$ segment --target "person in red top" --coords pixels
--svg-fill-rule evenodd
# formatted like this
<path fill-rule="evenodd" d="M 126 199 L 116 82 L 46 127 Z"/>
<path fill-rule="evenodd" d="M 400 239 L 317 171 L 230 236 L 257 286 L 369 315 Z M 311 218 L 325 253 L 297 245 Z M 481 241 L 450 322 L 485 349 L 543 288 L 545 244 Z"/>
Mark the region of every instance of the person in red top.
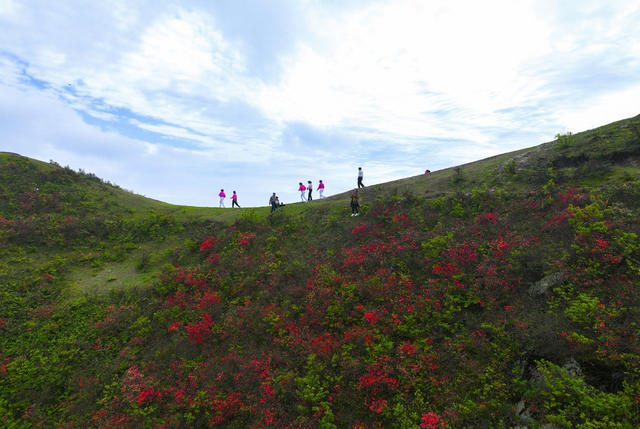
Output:
<path fill-rule="evenodd" d="M 235 189 L 233 192 L 232 198 L 231 196 L 232 202 L 232 209 L 235 206 L 239 208 L 241 208 L 240 207 L 237 201 L 237 195 Z"/>
<path fill-rule="evenodd" d="M 219 207 L 221 208 L 225 208 L 224 201 L 226 194 L 224 193 L 224 189 L 221 189 L 220 193 L 219 194 L 220 200 Z"/>
<path fill-rule="evenodd" d="M 321 199 L 324 198 L 323 193 L 325 186 L 322 180 L 319 180 L 319 183 L 317 189 L 319 193 L 319 196 Z"/>
<path fill-rule="evenodd" d="M 301 193 L 301 200 L 302 202 L 306 202 L 305 193 L 306 189 L 305 184 L 304 186 L 302 182 L 299 182 L 299 190 Z"/>

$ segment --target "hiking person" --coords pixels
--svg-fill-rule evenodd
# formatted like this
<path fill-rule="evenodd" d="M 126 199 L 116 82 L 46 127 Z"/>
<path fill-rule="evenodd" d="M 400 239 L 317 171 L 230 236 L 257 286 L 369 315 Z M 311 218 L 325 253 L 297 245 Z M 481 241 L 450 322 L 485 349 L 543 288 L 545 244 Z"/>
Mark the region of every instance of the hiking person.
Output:
<path fill-rule="evenodd" d="M 308 195 L 307 199 L 309 202 L 312 201 L 312 192 L 313 188 L 312 186 L 312 182 L 309 180 L 307 185 Z"/>
<path fill-rule="evenodd" d="M 301 193 L 301 200 L 302 202 L 306 202 L 305 193 L 306 189 L 305 184 L 304 186 L 302 182 L 299 182 L 299 190 Z"/>
<path fill-rule="evenodd" d="M 235 189 L 233 192 L 232 198 L 231 196 L 232 202 L 232 209 L 235 206 L 239 208 L 241 208 L 240 207 L 237 201 L 237 195 Z"/>
<path fill-rule="evenodd" d="M 224 189 L 221 189 L 220 193 L 219 194 L 220 199 L 219 206 L 221 208 L 225 208 L 224 201 L 226 194 L 224 193 Z"/>
<path fill-rule="evenodd" d="M 323 193 L 325 186 L 322 180 L 319 180 L 319 183 L 317 189 L 319 193 L 319 195 L 321 199 L 324 198 Z"/>
<path fill-rule="evenodd" d="M 278 197 L 277 197 L 275 192 L 273 192 L 273 193 L 269 200 L 269 204 L 271 205 L 271 213 L 273 213 L 276 209 L 278 205 Z"/>
<path fill-rule="evenodd" d="M 426 171 L 425 169 L 425 174 L 430 174 L 431 173 L 429 169 L 427 169 Z"/>
<path fill-rule="evenodd" d="M 365 186 L 363 183 L 363 171 L 361 167 L 358 167 L 358 172 L 357 187 L 360 188 L 360 187 L 364 188 Z"/>
<path fill-rule="evenodd" d="M 351 206 L 352 212 L 351 216 L 358 216 L 359 214 L 359 208 L 358 193 L 357 189 L 355 190 L 354 190 L 351 196 Z"/>

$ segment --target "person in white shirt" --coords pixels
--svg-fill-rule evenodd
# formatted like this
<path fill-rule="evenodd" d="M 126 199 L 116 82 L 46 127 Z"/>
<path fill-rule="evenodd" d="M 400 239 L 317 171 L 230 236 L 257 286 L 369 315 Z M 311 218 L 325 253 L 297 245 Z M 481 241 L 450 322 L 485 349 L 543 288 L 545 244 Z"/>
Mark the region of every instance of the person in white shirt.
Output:
<path fill-rule="evenodd" d="M 363 171 L 361 167 L 359 167 L 358 170 L 358 177 L 357 184 L 358 188 L 364 188 L 365 186 L 363 183 Z"/>

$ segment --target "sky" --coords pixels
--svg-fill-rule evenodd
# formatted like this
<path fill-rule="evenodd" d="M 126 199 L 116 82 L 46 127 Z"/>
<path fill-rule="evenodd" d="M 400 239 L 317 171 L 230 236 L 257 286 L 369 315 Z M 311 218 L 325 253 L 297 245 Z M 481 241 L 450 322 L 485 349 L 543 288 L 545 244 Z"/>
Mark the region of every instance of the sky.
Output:
<path fill-rule="evenodd" d="M 219 190 L 237 191 L 240 206 L 264 206 L 275 191 L 285 203 L 299 202 L 298 182 L 324 180 L 326 196 L 355 188 L 358 166 L 363 168 L 365 186 L 445 168 L 550 141 L 559 133 L 575 133 L 640 114 L 640 1 L 474 0 L 180 0 L 102 0 L 0 0 L 0 149 L 86 171 L 141 195 L 174 204 L 217 207 Z"/>

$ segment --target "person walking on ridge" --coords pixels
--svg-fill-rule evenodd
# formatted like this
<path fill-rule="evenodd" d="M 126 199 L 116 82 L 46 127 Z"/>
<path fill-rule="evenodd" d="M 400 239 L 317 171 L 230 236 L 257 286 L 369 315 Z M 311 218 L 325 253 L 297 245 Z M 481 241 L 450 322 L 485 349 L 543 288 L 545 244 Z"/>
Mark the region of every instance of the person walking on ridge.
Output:
<path fill-rule="evenodd" d="M 275 192 L 274 191 L 271 197 L 270 196 L 269 202 L 271 206 L 271 213 L 272 213 L 277 209 L 277 205 L 278 199 Z"/>
<path fill-rule="evenodd" d="M 224 189 L 221 189 L 220 193 L 219 194 L 220 199 L 219 206 L 221 208 L 225 208 L 224 201 L 226 194 L 224 193 Z"/>
<path fill-rule="evenodd" d="M 317 190 L 318 190 L 320 199 L 324 198 L 323 193 L 325 186 L 322 180 L 319 180 L 319 182 Z"/>
<path fill-rule="evenodd" d="M 312 183 L 309 179 L 307 187 L 308 193 L 308 198 L 307 196 L 308 202 L 312 201 L 312 194 L 313 186 L 312 188 Z"/>
<path fill-rule="evenodd" d="M 364 188 L 365 186 L 363 183 L 363 171 L 361 167 L 358 168 L 358 172 L 357 187 L 360 188 L 360 187 Z"/>
<path fill-rule="evenodd" d="M 352 193 L 351 198 L 351 206 L 352 212 L 351 216 L 358 216 L 359 214 L 359 209 L 358 192 L 356 188 Z"/>
<path fill-rule="evenodd" d="M 306 188 L 302 183 L 303 182 L 299 182 L 299 190 L 301 193 L 301 200 L 302 202 L 306 202 L 305 194 Z"/>
<path fill-rule="evenodd" d="M 235 206 L 239 208 L 241 208 L 240 207 L 237 201 L 237 195 L 235 189 L 233 192 L 232 198 L 231 196 L 232 202 L 232 209 Z"/>

